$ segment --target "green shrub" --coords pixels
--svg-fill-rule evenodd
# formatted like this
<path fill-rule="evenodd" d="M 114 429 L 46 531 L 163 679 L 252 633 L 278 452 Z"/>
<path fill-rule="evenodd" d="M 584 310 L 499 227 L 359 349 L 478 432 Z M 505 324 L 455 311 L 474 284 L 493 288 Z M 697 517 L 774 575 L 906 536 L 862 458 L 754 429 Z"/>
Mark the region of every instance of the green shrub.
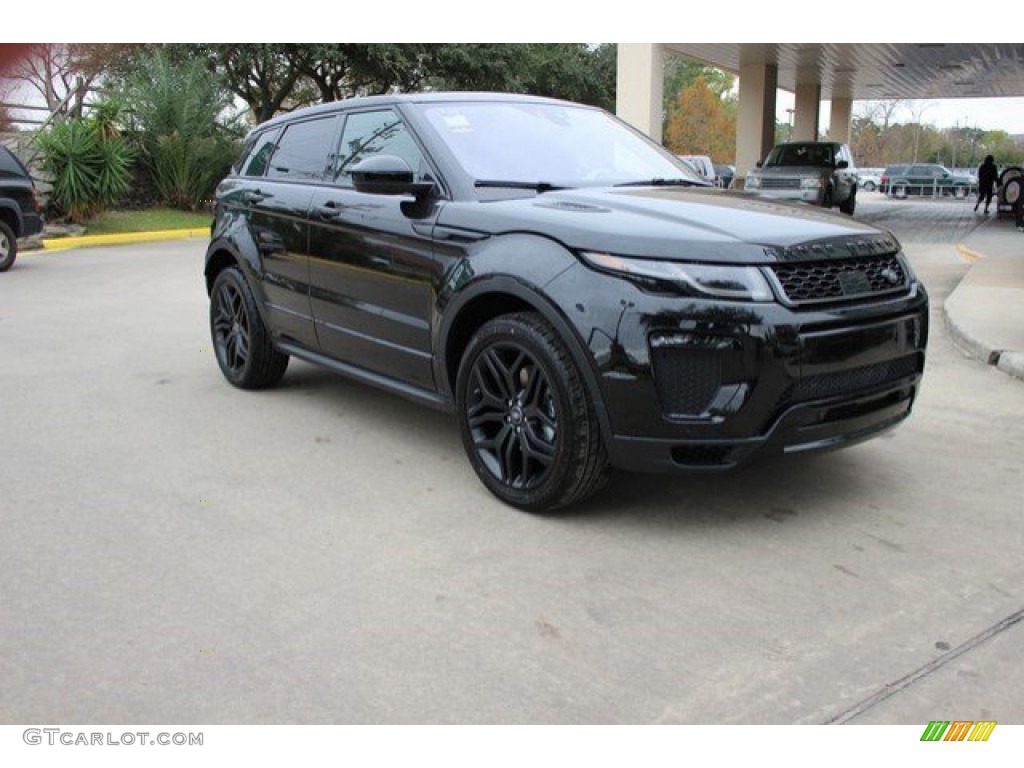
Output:
<path fill-rule="evenodd" d="M 229 116 L 231 100 L 200 61 L 174 63 L 158 51 L 144 55 L 137 63 L 135 73 L 124 82 L 121 97 L 140 139 L 146 163 L 152 174 L 154 185 L 163 204 L 181 209 L 196 210 L 210 197 L 216 183 L 227 171 L 236 151 L 235 134 Z"/>
<path fill-rule="evenodd" d="M 129 191 L 130 172 L 135 153 L 126 141 L 114 132 L 97 130 L 97 124 L 90 120 L 78 118 L 64 118 L 53 123 L 51 127 L 37 136 L 36 141 L 42 155 L 42 167 L 53 179 L 52 201 L 63 214 L 76 223 L 82 223 L 116 202 Z"/>

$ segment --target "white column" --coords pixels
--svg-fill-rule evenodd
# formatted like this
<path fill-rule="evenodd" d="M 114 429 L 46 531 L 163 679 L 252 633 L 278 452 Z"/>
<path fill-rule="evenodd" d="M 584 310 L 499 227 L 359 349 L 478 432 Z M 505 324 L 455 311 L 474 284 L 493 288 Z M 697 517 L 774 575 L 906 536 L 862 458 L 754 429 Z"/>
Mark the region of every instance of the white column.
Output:
<path fill-rule="evenodd" d="M 777 69 L 775 65 L 759 63 L 740 66 L 739 97 L 737 127 L 736 180 L 744 179 L 748 171 L 767 156 L 774 142 L 777 77 Z"/>
<path fill-rule="evenodd" d="M 850 140 L 851 119 L 852 111 L 852 100 L 848 98 L 841 99 L 833 98 L 831 102 L 831 109 L 829 133 L 829 140 L 848 144 Z"/>
<path fill-rule="evenodd" d="M 660 143 L 662 139 L 663 59 L 664 54 L 662 44 L 619 43 L 617 47 L 617 75 L 616 112 L 618 116 Z"/>
<path fill-rule="evenodd" d="M 817 83 L 797 83 L 795 95 L 794 130 L 793 139 L 799 141 L 816 141 L 818 137 L 818 129 L 820 118 L 820 102 L 821 86 Z"/>

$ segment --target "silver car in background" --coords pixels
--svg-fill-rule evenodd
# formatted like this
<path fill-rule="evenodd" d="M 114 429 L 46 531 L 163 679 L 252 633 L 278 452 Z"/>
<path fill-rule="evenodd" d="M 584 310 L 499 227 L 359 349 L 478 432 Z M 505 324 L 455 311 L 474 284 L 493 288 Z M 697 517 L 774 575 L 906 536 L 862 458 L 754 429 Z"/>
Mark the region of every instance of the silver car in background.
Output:
<path fill-rule="evenodd" d="M 853 215 L 856 203 L 857 177 L 849 147 L 845 144 L 836 142 L 789 142 L 776 145 L 763 162 L 759 162 L 756 169 L 749 172 L 745 182 L 745 191 L 777 199 L 801 201 L 826 208 L 837 206 L 844 213 Z"/>

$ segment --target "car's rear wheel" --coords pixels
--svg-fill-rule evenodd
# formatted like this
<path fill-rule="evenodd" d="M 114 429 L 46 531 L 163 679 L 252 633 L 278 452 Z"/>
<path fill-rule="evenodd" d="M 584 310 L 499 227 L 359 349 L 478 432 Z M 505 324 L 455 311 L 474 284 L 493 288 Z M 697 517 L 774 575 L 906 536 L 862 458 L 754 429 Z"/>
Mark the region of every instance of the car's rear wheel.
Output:
<path fill-rule="evenodd" d="M 900 184 L 892 187 L 893 192 L 892 193 L 893 197 L 900 199 L 905 199 L 907 196 L 907 189 L 906 185 Z"/>
<path fill-rule="evenodd" d="M 484 324 L 470 340 L 459 367 L 456 391 L 457 411 L 463 443 L 473 469 L 487 488 L 503 502 L 529 511 L 546 512 L 581 501 L 599 490 L 609 478 L 609 466 L 594 408 L 580 373 L 559 334 L 535 312 L 501 316 Z"/>
<path fill-rule="evenodd" d="M 17 241 L 14 233 L 8 224 L 0 220 L 0 272 L 8 270 L 13 264 L 16 258 L 17 252 Z"/>
<path fill-rule="evenodd" d="M 965 199 L 968 195 L 968 187 L 961 185 L 954 187 L 953 195 L 957 199 Z"/>
<path fill-rule="evenodd" d="M 872 192 L 876 190 L 876 184 L 871 181 L 863 181 L 863 187 L 865 191 Z"/>
<path fill-rule="evenodd" d="M 244 389 L 258 389 L 270 387 L 278 383 L 283 376 L 290 357 L 274 349 L 270 335 L 258 312 L 252 292 L 240 270 L 230 266 L 218 274 L 211 289 L 210 318 L 211 336 L 219 368 L 230 383 Z"/>

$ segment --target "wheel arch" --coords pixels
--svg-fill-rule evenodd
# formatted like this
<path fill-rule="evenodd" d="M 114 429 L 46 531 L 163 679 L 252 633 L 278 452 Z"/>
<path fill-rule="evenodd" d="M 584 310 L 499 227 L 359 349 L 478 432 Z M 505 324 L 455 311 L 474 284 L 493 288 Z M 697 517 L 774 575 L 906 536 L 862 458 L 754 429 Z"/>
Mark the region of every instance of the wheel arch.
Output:
<path fill-rule="evenodd" d="M 478 283 L 462 292 L 446 311 L 446 319 L 441 326 L 438 370 L 440 389 L 455 404 L 455 384 L 463 354 L 476 330 L 485 323 L 499 316 L 516 312 L 537 312 L 551 325 L 564 343 L 584 382 L 591 397 L 606 446 L 611 438 L 611 429 L 597 375 L 583 344 L 570 322 L 554 303 L 530 286 L 508 276 L 493 276 Z"/>
<path fill-rule="evenodd" d="M 0 221 L 3 221 L 11 230 L 14 234 L 15 238 L 20 238 L 22 235 L 22 223 L 20 211 L 14 204 L 6 200 L 0 200 Z"/>

